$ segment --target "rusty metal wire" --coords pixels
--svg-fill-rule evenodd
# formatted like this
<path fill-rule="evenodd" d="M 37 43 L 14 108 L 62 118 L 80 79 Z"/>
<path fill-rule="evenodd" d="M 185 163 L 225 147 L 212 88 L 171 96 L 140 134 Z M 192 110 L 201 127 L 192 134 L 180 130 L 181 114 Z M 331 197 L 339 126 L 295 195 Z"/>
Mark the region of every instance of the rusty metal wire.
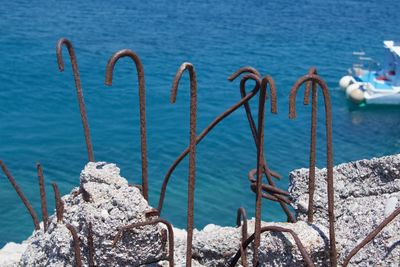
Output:
<path fill-rule="evenodd" d="M 247 95 L 230 107 L 216 118 L 197 136 L 196 140 L 196 144 L 200 143 L 203 138 L 220 122 L 231 114 L 241 106 L 252 98 L 256 95 L 258 91 L 260 86 L 260 82 L 257 76 L 253 74 L 248 74 L 242 77 L 243 84 L 244 83 L 249 80 L 252 80 L 256 82 L 256 84 L 252 91 L 247 94 Z M 164 201 L 166 189 L 170 178 L 173 172 L 178 165 L 185 157 L 189 152 L 190 148 L 186 146 L 186 148 L 174 161 L 168 170 L 164 178 L 160 194 L 158 205 L 158 209 L 161 214 Z"/>
<path fill-rule="evenodd" d="M 142 177 L 142 192 L 144 197 L 147 201 L 149 200 L 148 189 L 148 167 L 147 152 L 146 129 L 146 113 L 145 108 L 146 104 L 145 97 L 145 90 L 144 69 L 141 61 L 139 57 L 132 51 L 128 49 L 124 49 L 117 52 L 109 59 L 106 69 L 106 73 L 105 84 L 111 87 L 113 79 L 113 73 L 116 62 L 121 58 L 125 57 L 129 57 L 135 62 L 137 72 L 139 88 L 139 95 L 140 117 L 141 146 Z"/>
<path fill-rule="evenodd" d="M 347 265 L 351 262 L 350 261 L 362 248 L 376 237 L 383 229 L 386 226 L 400 214 L 400 207 L 399 207 L 394 211 L 386 218 L 370 233 L 352 250 L 350 252 L 344 261 L 343 266 L 344 267 L 349 266 Z"/>
<path fill-rule="evenodd" d="M 237 227 L 242 227 L 241 230 L 241 236 L 240 253 L 242 261 L 241 260 L 243 267 L 248 267 L 247 260 L 246 250 L 247 249 L 243 248 L 243 244 L 248 237 L 247 230 L 247 226 L 248 222 L 246 210 L 242 207 L 240 207 L 237 211 L 237 219 L 236 223 Z M 242 222 L 243 220 L 243 224 L 242 226 Z"/>
<path fill-rule="evenodd" d="M 79 72 L 76 56 L 71 42 L 65 38 L 60 38 L 57 43 L 56 50 L 58 66 L 60 71 L 64 71 L 64 64 L 62 54 L 62 48 L 64 45 L 67 47 L 70 57 L 75 83 L 80 112 L 82 123 L 83 125 L 86 144 L 88 156 L 90 162 L 94 162 L 94 156 L 91 139 L 90 132 L 84 101 Z"/>
<path fill-rule="evenodd" d="M 93 223 L 89 222 L 88 229 L 88 235 L 87 239 L 88 249 L 88 263 L 89 267 L 93 267 L 95 266 L 94 259 L 94 254 L 95 256 L 94 250 L 93 233 L 92 224 Z"/>
<path fill-rule="evenodd" d="M 40 227 L 37 215 L 34 210 L 32 206 L 19 187 L 14 178 L 10 173 L 8 170 L 8 169 L 1 159 L 0 161 L 0 165 L 4 173 L 13 187 L 25 206 L 30 214 L 33 220 L 34 226 L 35 226 L 35 230 L 39 230 L 41 228 Z"/>
<path fill-rule="evenodd" d="M 292 236 L 303 258 L 305 265 L 309 267 L 313 267 L 315 266 L 312 261 L 309 255 L 301 242 L 301 241 L 297 235 L 293 230 L 286 228 L 285 228 L 278 226 L 265 226 L 260 229 L 260 233 L 263 233 L 267 231 L 275 232 L 288 233 Z M 239 250 L 238 250 L 231 262 L 229 266 L 230 267 L 235 267 L 241 255 L 241 251 Z M 250 243 L 254 241 L 255 239 L 255 233 L 253 233 L 250 237 L 243 242 L 243 247 L 244 249 L 248 247 Z M 259 266 L 259 262 L 255 262 L 257 263 L 252 266 Z M 254 259 L 255 255 L 253 255 Z"/>
<path fill-rule="evenodd" d="M 170 99 L 171 103 L 175 103 L 176 99 L 179 82 L 181 78 L 184 71 L 188 70 L 190 77 L 190 132 L 189 157 L 188 198 L 187 221 L 187 241 L 186 262 L 186 266 L 189 267 L 191 266 L 192 254 L 193 230 L 194 218 L 194 200 L 195 180 L 196 158 L 196 132 L 197 110 L 197 86 L 196 73 L 194 67 L 191 63 L 183 63 L 179 68 L 176 73 L 173 82 Z"/>
<path fill-rule="evenodd" d="M 113 241 L 113 245 L 111 246 L 115 247 L 118 242 L 122 237 L 124 232 L 132 229 L 141 227 L 149 225 L 155 225 L 160 223 L 165 224 L 168 230 L 168 240 L 169 252 L 168 250 L 169 257 L 168 255 L 169 266 L 172 267 L 174 266 L 174 234 L 172 225 L 166 220 L 161 218 L 155 218 L 155 219 L 148 221 L 137 223 L 132 224 L 122 227 L 118 232 Z"/>
<path fill-rule="evenodd" d="M 250 105 L 247 101 L 244 105 L 245 111 L 256 147 L 257 147 L 257 128 L 254 121 L 250 107 Z M 239 76 L 244 73 L 250 72 L 259 77 L 261 76 L 257 70 L 251 67 L 247 66 L 248 67 L 242 67 L 228 78 L 229 81 L 232 81 Z M 264 150 L 262 155 L 265 167 L 263 169 L 268 182 L 272 186 L 276 186 L 272 178 L 273 177 L 280 179 L 279 175 L 269 169 L 264 157 Z M 271 98 L 271 113 L 277 113 L 276 90 L 275 86 L 270 86 Z M 296 222 L 294 215 L 290 211 L 286 204 L 278 198 L 278 201 L 281 207 L 287 216 L 289 222 Z M 240 86 L 240 91 L 242 99 L 246 94 L 245 86 L 241 81 Z"/>
<path fill-rule="evenodd" d="M 317 85 L 321 88 L 323 94 L 325 107 L 326 136 L 327 154 L 327 181 L 328 203 L 329 230 L 330 242 L 330 262 L 333 267 L 337 266 L 337 256 L 335 236 L 335 229 L 334 225 L 335 221 L 334 210 L 334 197 L 333 174 L 333 159 L 332 136 L 332 115 L 330 97 L 328 88 L 326 84 L 318 75 L 312 74 L 308 74 L 298 79 L 295 83 L 290 92 L 289 101 L 289 118 L 294 119 L 296 118 L 296 95 L 302 84 L 312 82 L 313 84 L 313 111 L 316 118 L 316 112 L 317 101 L 316 97 Z M 310 159 L 315 156 L 315 145 L 313 149 L 310 150 Z M 316 119 L 311 122 L 312 123 L 316 130 Z M 313 183 L 312 191 L 315 190 L 315 183 Z M 314 136 L 311 142 L 315 141 L 315 136 Z M 310 212 L 310 205 L 308 209 Z M 309 183 L 311 178 L 309 177 Z"/>
<path fill-rule="evenodd" d="M 80 243 L 79 238 L 75 229 L 71 224 L 66 224 L 67 229 L 69 230 L 72 236 L 73 240 L 74 251 L 75 257 L 75 265 L 73 266 L 82 267 L 82 260 L 80 250 Z"/>
<path fill-rule="evenodd" d="M 57 222 L 61 222 L 63 221 L 64 205 L 63 201 L 62 201 L 61 197 L 57 184 L 53 182 L 52 185 L 54 191 L 56 206 L 56 210 Z"/>
<path fill-rule="evenodd" d="M 49 224 L 48 217 L 47 204 L 45 188 L 44 183 L 43 171 L 42 167 L 40 163 L 37 163 L 36 165 L 37 169 L 39 184 L 40 191 L 41 205 L 42 216 L 44 231 L 45 232 L 47 231 L 48 225 Z"/>

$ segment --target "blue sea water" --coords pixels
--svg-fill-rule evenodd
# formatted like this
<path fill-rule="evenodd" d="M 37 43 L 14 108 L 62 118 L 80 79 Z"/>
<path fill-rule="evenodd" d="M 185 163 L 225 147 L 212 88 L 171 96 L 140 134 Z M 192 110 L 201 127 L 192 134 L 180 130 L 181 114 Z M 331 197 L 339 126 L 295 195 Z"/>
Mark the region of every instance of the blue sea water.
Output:
<path fill-rule="evenodd" d="M 58 182 L 63 195 L 79 184 L 79 174 L 87 160 L 83 134 L 70 64 L 65 50 L 66 72 L 58 72 L 55 53 L 55 43 L 61 37 L 67 37 L 73 42 L 78 60 L 96 160 L 116 163 L 130 183 L 140 183 L 140 146 L 138 92 L 136 74 L 133 63 L 126 58 L 117 63 L 112 88 L 104 85 L 105 66 L 109 57 L 119 49 L 128 48 L 136 52 L 144 63 L 146 85 L 150 196 L 150 203 L 156 207 L 162 180 L 170 164 L 189 143 L 189 88 L 187 76 L 182 80 L 176 104 L 168 103 L 172 79 L 179 65 L 186 60 L 193 63 L 198 75 L 198 133 L 214 118 L 240 98 L 238 81 L 230 83 L 226 78 L 241 66 L 250 65 L 275 79 L 278 92 L 278 115 L 266 114 L 265 147 L 269 166 L 283 176 L 277 183 L 281 188 L 287 188 L 289 170 L 308 166 L 310 126 L 310 108 L 301 106 L 302 91 L 298 98 L 298 119 L 288 120 L 288 93 L 295 80 L 314 65 L 329 86 L 332 101 L 334 157 L 335 164 L 352 160 L 396 153 L 400 152 L 400 109 L 387 107 L 371 108 L 355 108 L 348 103 L 336 84 L 353 62 L 351 52 L 363 48 L 374 58 L 380 59 L 384 39 L 400 40 L 400 2 L 363 0 L 251 1 L 238 0 L 226 1 L 78 1 L 51 0 L 47 1 L 3 1 L 0 8 L 0 158 L 5 162 L 40 216 L 40 204 L 35 162 L 43 163 L 49 209 L 55 208 L 50 181 Z M 244 112 L 241 108 L 214 129 L 212 133 L 198 145 L 195 203 L 195 222 L 198 229 L 209 223 L 234 225 L 237 207 L 244 206 L 252 217 L 255 195 L 249 189 L 246 172 L 255 167 L 256 151 Z M 0 174 L 0 247 L 9 241 L 22 241 L 33 231 L 31 218 L 4 175 Z M 186 160 L 172 175 L 162 216 L 178 227 L 186 227 L 187 164 Z M 323 102 L 320 98 L 317 159 L 318 167 L 325 166 L 325 136 Z M 277 204 L 264 201 L 264 220 L 286 220 Z"/>

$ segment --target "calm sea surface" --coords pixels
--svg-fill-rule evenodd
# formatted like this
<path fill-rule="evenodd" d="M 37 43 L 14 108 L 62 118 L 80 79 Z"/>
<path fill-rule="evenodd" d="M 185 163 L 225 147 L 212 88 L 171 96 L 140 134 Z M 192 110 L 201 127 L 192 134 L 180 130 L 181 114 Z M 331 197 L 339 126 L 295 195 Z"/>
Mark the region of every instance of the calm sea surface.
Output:
<path fill-rule="evenodd" d="M 108 58 L 119 49 L 128 48 L 134 50 L 141 58 L 145 68 L 150 192 L 150 204 L 156 205 L 163 177 L 173 159 L 185 148 L 189 140 L 189 89 L 187 76 L 182 80 L 176 105 L 169 104 L 170 85 L 177 68 L 184 61 L 192 62 L 196 67 L 198 78 L 198 133 L 214 118 L 240 98 L 239 82 L 229 83 L 226 78 L 239 67 L 250 65 L 275 79 L 278 91 L 278 115 L 266 114 L 265 147 L 270 167 L 283 176 L 277 185 L 287 189 L 289 170 L 308 166 L 310 108 L 301 106 L 302 90 L 298 98 L 298 118 L 294 121 L 288 120 L 288 93 L 294 81 L 314 65 L 329 85 L 332 100 L 334 156 L 335 163 L 396 153 L 400 153 L 400 108 L 354 108 L 348 103 L 336 84 L 353 62 L 352 51 L 364 48 L 370 56 L 380 60 L 382 52 L 382 41 L 386 39 L 400 40 L 400 1 L 316 1 L 240 1 L 104 1 L 3 1 L 0 8 L 0 157 L 7 165 L 40 216 L 40 204 L 35 162 L 42 162 L 47 186 L 49 209 L 53 210 L 54 204 L 50 181 L 57 181 L 63 195 L 79 184 L 79 173 L 87 161 L 87 157 L 70 64 L 65 50 L 66 72 L 60 73 L 56 65 L 55 44 L 60 37 L 67 37 L 73 42 L 78 60 L 96 160 L 116 163 L 130 183 L 140 183 L 140 157 L 139 112 L 136 74 L 131 60 L 123 59 L 116 65 L 113 87 L 104 86 L 104 73 Z M 244 112 L 240 109 L 218 126 L 198 147 L 195 210 L 196 228 L 211 223 L 233 226 L 237 207 L 244 206 L 252 217 L 255 195 L 249 189 L 246 172 L 255 167 L 256 151 Z M 8 241 L 22 241 L 33 231 L 31 218 L 4 175 L 0 173 L 0 248 Z M 179 227 L 186 227 L 187 160 L 174 173 L 167 193 L 163 216 Z M 325 166 L 325 137 L 323 104 L 320 100 L 318 139 L 318 167 Z M 264 201 L 264 220 L 286 220 L 280 208 L 274 203 Z"/>

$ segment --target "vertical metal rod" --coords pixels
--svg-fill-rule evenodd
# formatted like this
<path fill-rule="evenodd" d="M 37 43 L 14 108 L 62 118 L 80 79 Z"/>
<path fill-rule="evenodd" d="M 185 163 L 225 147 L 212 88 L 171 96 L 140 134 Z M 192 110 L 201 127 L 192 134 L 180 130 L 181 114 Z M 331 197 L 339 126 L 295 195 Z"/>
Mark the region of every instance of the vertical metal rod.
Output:
<path fill-rule="evenodd" d="M 146 113 L 145 108 L 146 104 L 145 95 L 145 90 L 144 69 L 141 61 L 139 57 L 132 51 L 128 49 L 124 49 L 117 52 L 109 59 L 106 69 L 106 73 L 105 84 L 111 87 L 113 79 L 113 73 L 116 62 L 121 58 L 125 57 L 129 57 L 135 62 L 137 72 L 139 88 L 140 127 L 141 137 L 141 150 L 142 172 L 142 190 L 144 198 L 148 201 L 149 200 L 148 189 L 148 169 L 147 152 L 146 129 Z"/>
<path fill-rule="evenodd" d="M 257 162 L 256 197 L 255 220 L 255 233 L 253 263 L 254 267 L 258 265 L 258 253 L 260 244 L 261 236 L 261 215 L 262 193 L 262 181 L 264 164 L 262 151 L 264 146 L 264 123 L 266 92 L 267 88 L 270 78 L 265 76 L 262 80 L 261 85 L 259 97 L 258 122 L 258 128 L 257 138 L 258 140 L 257 145 Z"/>
<path fill-rule="evenodd" d="M 55 195 L 56 209 L 57 222 L 61 222 L 63 221 L 64 205 L 63 201 L 62 201 L 58 186 L 57 185 L 57 184 L 53 182 L 52 185 L 54 192 Z"/>
<path fill-rule="evenodd" d="M 309 191 L 308 218 L 308 222 L 313 224 L 314 203 L 315 181 L 316 154 L 316 138 L 317 116 L 317 108 L 318 104 L 317 91 L 317 84 L 314 82 L 312 82 L 312 104 L 311 127 L 311 134 L 310 149 L 309 172 L 309 183 L 308 187 Z"/>
<path fill-rule="evenodd" d="M 244 267 L 248 267 L 247 260 L 246 250 L 243 246 L 243 243 L 247 240 L 248 236 L 247 231 L 247 215 L 246 210 L 242 207 L 238 209 L 237 214 L 237 221 L 236 223 L 237 227 L 242 227 L 241 232 L 241 236 L 240 249 L 242 266 Z M 242 221 L 243 219 L 243 223 L 242 225 Z"/>
<path fill-rule="evenodd" d="M 88 235 L 87 239 L 88 249 L 88 263 L 89 267 L 93 267 L 95 266 L 94 261 L 94 248 L 93 235 L 92 224 L 93 223 L 89 222 L 88 229 Z"/>
<path fill-rule="evenodd" d="M 44 180 L 43 171 L 42 167 L 40 163 L 38 163 L 36 164 L 37 170 L 39 183 L 40 193 L 41 203 L 42 217 L 44 229 L 44 232 L 46 232 L 48 227 L 48 217 L 47 204 L 45 188 L 44 184 Z"/>
<path fill-rule="evenodd" d="M 79 238 L 75 229 L 71 224 L 66 224 L 66 226 L 70 232 L 72 236 L 73 240 L 74 251 L 75 257 L 75 263 L 77 267 L 82 267 L 82 260 L 80 250 L 80 243 Z"/>
<path fill-rule="evenodd" d="M 86 144 L 88 156 L 90 162 L 94 162 L 94 156 L 91 139 L 90 132 L 84 101 L 79 72 L 76 56 L 71 42 L 65 38 L 60 38 L 57 43 L 56 50 L 58 66 L 60 71 L 64 71 L 64 64 L 62 54 L 62 48 L 64 44 L 67 48 L 70 56 L 72 67 L 75 83 L 80 112 L 82 123 L 83 125 Z"/>
<path fill-rule="evenodd" d="M 15 180 L 8 170 L 6 166 L 3 162 L 4 161 L 0 160 L 0 165 L 4 173 L 7 177 L 9 181 L 22 201 L 30 214 L 33 220 L 34 226 L 35 226 L 35 230 L 39 230 L 40 228 L 39 221 L 37 215 L 32 207 L 32 206 L 28 200 L 25 196 L 22 191 L 17 184 Z"/>
<path fill-rule="evenodd" d="M 293 119 L 296 118 L 296 95 L 298 91 L 302 84 L 309 82 L 314 82 L 319 85 L 322 91 L 324 99 L 325 111 L 326 133 L 327 159 L 327 181 L 328 203 L 329 234 L 330 238 L 330 261 L 332 267 L 337 267 L 337 256 L 335 234 L 335 230 L 334 223 L 335 225 L 334 206 L 334 195 L 333 172 L 333 158 L 332 135 L 332 115 L 330 97 L 328 88 L 326 84 L 318 75 L 312 74 L 308 74 L 298 79 L 291 89 L 289 99 L 289 118 Z"/>
<path fill-rule="evenodd" d="M 246 81 L 250 80 L 254 80 L 256 83 L 254 89 L 245 96 L 239 101 L 230 107 L 216 118 L 198 135 L 196 140 L 196 144 L 200 143 L 203 138 L 219 123 L 225 118 L 227 117 L 240 107 L 256 95 L 259 89 L 260 83 L 258 77 L 253 74 L 250 74 L 243 76 L 242 80 Z M 177 157 L 169 168 L 164 178 L 160 194 L 158 205 L 158 209 L 160 213 L 161 213 L 165 197 L 165 193 L 171 176 L 174 170 L 185 157 L 189 152 L 190 148 L 189 146 Z"/>
<path fill-rule="evenodd" d="M 171 91 L 171 95 L 170 99 L 171 103 L 175 103 L 176 99 L 179 82 L 181 78 L 184 71 L 188 70 L 190 77 L 190 135 L 189 164 L 188 201 L 187 224 L 187 241 L 186 262 L 186 266 L 191 267 L 192 251 L 193 234 L 194 216 L 194 194 L 195 186 L 196 154 L 196 132 L 197 110 L 197 85 L 196 74 L 193 64 L 185 62 L 178 69 L 174 78 L 172 87 Z"/>

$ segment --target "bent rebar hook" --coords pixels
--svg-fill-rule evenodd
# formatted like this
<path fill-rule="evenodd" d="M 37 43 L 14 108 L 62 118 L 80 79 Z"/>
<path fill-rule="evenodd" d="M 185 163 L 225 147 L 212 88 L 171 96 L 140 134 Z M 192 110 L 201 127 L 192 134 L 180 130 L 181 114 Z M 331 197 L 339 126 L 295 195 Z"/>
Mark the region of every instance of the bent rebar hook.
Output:
<path fill-rule="evenodd" d="M 108 87 L 112 85 L 113 77 L 113 73 L 115 65 L 118 60 L 123 57 L 129 57 L 135 62 L 137 72 L 139 88 L 140 120 L 141 144 L 142 177 L 142 190 L 144 198 L 148 201 L 149 200 L 148 191 L 148 168 L 147 153 L 146 130 L 146 123 L 145 100 L 145 90 L 144 69 L 140 59 L 134 52 L 128 49 L 124 49 L 115 53 L 109 60 L 106 69 L 106 74 L 105 83 Z"/>
<path fill-rule="evenodd" d="M 217 117 L 198 135 L 196 140 L 196 144 L 200 143 L 203 138 L 220 122 L 231 114 L 245 103 L 247 102 L 256 95 L 259 89 L 260 85 L 260 80 L 256 75 L 252 74 L 248 74 L 243 77 L 241 81 L 244 85 L 248 80 L 255 80 L 256 84 L 253 90 L 240 100 L 226 110 Z M 165 193 L 171 176 L 173 172 L 178 165 L 185 157 L 189 152 L 190 148 L 186 146 L 186 148 L 174 161 L 168 170 L 164 178 L 160 194 L 160 196 L 157 210 L 161 213 L 165 197 Z"/>
<path fill-rule="evenodd" d="M 67 38 L 62 38 L 58 40 L 56 48 L 57 60 L 59 69 L 61 72 L 64 71 L 64 64 L 62 54 L 62 48 L 64 44 L 67 48 L 70 56 L 75 83 L 80 112 L 82 123 L 83 125 L 86 144 L 88 156 L 90 162 L 94 162 L 94 157 L 88 122 L 83 96 L 82 88 L 81 85 L 80 76 L 78 68 L 76 56 L 71 42 Z"/>
<path fill-rule="evenodd" d="M 244 105 L 246 114 L 256 147 L 257 147 L 257 129 L 251 111 L 250 106 L 247 101 Z M 248 66 L 241 68 L 230 76 L 227 80 L 232 81 L 242 74 L 245 73 L 251 73 L 259 77 L 261 76 L 255 68 Z M 268 182 L 272 186 L 276 186 L 272 178 L 273 177 L 280 179 L 280 176 L 269 169 L 264 157 L 264 151 L 263 153 L 263 159 L 265 167 L 263 170 Z M 271 98 L 271 113 L 277 113 L 276 94 L 275 86 L 270 88 Z M 281 207 L 287 216 L 289 222 L 296 222 L 295 218 L 287 206 L 284 201 L 278 200 Z M 246 94 L 245 86 L 241 81 L 240 86 L 240 91 L 242 99 Z"/>
<path fill-rule="evenodd" d="M 184 62 L 177 71 L 173 81 L 171 92 L 170 100 L 172 104 L 175 103 L 176 99 L 179 82 L 181 78 L 184 71 L 187 70 L 189 71 L 190 79 L 190 133 L 189 156 L 188 199 L 187 224 L 187 241 L 186 262 L 186 266 L 191 267 L 192 251 L 193 230 L 194 218 L 194 199 L 196 159 L 196 132 L 197 110 L 197 85 L 196 74 L 193 64 Z"/>
<path fill-rule="evenodd" d="M 323 94 L 325 107 L 326 137 L 327 153 L 327 181 L 328 203 L 329 232 L 330 240 L 330 262 L 333 267 L 337 266 L 337 257 L 334 222 L 335 218 L 334 213 L 334 197 L 333 174 L 333 159 L 332 136 L 332 115 L 330 98 L 328 88 L 326 84 L 318 75 L 312 74 L 307 74 L 296 81 L 291 90 L 289 98 L 289 119 L 296 119 L 296 96 L 298 91 L 302 84 L 312 82 L 312 91 L 313 96 L 312 105 L 312 120 L 311 141 L 312 145 L 311 143 L 310 159 L 315 157 L 315 135 L 316 123 L 317 93 L 317 84 L 321 89 Z M 311 173 L 309 179 L 309 184 L 313 184 L 310 190 L 310 198 L 312 203 L 311 192 L 314 192 L 316 184 L 311 182 Z M 309 203 L 309 219 L 310 217 L 310 210 L 312 210 Z M 310 174 L 314 168 L 315 172 L 315 164 L 313 168 L 310 169 Z M 312 166 L 311 161 L 310 161 L 310 166 Z"/>

